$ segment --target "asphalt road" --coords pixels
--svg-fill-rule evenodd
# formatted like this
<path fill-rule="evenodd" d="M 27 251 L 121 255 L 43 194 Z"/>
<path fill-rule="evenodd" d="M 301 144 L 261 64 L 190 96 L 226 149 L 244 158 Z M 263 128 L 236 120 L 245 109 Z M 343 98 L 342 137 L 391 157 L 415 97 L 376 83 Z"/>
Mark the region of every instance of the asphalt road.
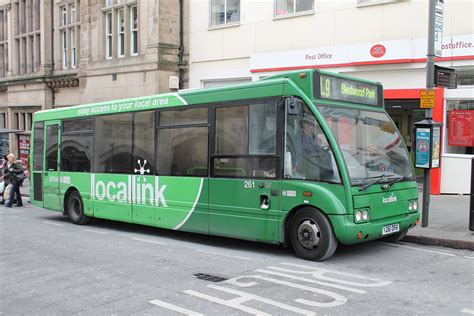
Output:
<path fill-rule="evenodd" d="M 177 315 L 188 314 L 217 315 L 278 314 L 282 315 L 313 314 L 330 314 L 363 315 L 372 314 L 411 315 L 415 314 L 464 315 L 474 314 L 474 252 L 400 243 L 396 245 L 379 242 L 372 242 L 360 245 L 340 247 L 332 259 L 321 263 L 305 261 L 294 256 L 292 250 L 276 246 L 229 239 L 169 231 L 149 227 L 99 220 L 87 226 L 74 226 L 61 214 L 37 208 L 28 204 L 25 208 L 7 209 L 0 205 L 0 314 L 8 315 L 29 314 L 71 314 L 75 313 L 101 315 L 118 314 Z"/>

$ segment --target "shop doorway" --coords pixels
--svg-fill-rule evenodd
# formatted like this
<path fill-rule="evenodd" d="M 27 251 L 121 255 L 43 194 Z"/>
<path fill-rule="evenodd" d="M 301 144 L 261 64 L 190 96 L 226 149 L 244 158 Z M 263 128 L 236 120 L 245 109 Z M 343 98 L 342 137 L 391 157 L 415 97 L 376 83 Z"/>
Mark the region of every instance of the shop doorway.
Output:
<path fill-rule="evenodd" d="M 399 100 L 393 99 L 385 100 L 385 108 L 399 130 L 407 146 L 413 163 L 414 163 L 415 154 L 415 150 L 412 146 L 412 142 L 414 123 L 423 120 L 425 116 L 425 111 L 421 109 L 419 99 L 403 99 Z M 422 169 L 415 168 L 415 172 L 418 182 L 422 181 L 423 173 Z"/>

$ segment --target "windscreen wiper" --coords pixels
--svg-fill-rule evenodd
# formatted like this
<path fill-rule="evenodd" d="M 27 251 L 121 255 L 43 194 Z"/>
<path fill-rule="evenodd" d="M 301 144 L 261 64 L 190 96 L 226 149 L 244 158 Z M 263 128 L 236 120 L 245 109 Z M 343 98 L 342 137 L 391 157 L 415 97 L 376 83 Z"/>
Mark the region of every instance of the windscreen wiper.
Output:
<path fill-rule="evenodd" d="M 378 183 L 384 179 L 389 175 L 386 174 L 382 174 L 381 176 L 374 178 L 374 180 L 364 185 L 359 188 L 359 191 L 364 191 L 373 185 Z"/>
<path fill-rule="evenodd" d="M 395 183 L 399 182 L 405 179 L 405 177 L 404 176 L 400 176 L 384 184 L 384 189 L 388 189 L 389 187 Z"/>
<path fill-rule="evenodd" d="M 388 189 L 391 185 L 404 179 L 406 178 L 403 176 L 399 176 L 383 174 L 384 175 L 378 176 L 380 177 L 375 178 L 375 180 L 364 185 L 359 188 L 359 191 L 364 191 L 373 185 L 378 183 L 385 179 L 390 178 L 395 176 L 396 178 L 393 179 L 385 184 L 384 185 L 384 189 Z"/>

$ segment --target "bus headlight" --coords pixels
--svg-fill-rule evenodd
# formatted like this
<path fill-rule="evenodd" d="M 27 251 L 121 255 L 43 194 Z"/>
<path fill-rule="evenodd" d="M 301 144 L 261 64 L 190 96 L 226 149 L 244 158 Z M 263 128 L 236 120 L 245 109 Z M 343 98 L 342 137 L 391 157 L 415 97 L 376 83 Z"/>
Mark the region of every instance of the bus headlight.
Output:
<path fill-rule="evenodd" d="M 356 210 L 355 217 L 356 223 L 359 223 L 362 219 L 362 212 L 358 210 L 357 212 Z"/>
<path fill-rule="evenodd" d="M 408 206 L 408 210 L 411 211 L 416 211 L 418 208 L 418 203 L 415 199 L 414 201 L 409 201 Z"/>
<path fill-rule="evenodd" d="M 369 213 L 367 209 L 364 209 L 362 213 L 362 219 L 365 221 L 367 221 L 369 217 Z"/>

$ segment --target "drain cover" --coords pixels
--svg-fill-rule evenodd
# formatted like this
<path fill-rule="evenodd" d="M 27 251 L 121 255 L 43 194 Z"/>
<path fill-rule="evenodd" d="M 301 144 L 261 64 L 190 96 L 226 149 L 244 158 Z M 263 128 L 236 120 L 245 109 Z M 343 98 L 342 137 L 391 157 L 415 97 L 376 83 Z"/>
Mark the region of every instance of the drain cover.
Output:
<path fill-rule="evenodd" d="M 221 277 L 213 275 L 201 273 L 197 273 L 193 275 L 195 276 L 199 279 L 212 282 L 221 282 L 227 280 L 226 278 Z"/>

